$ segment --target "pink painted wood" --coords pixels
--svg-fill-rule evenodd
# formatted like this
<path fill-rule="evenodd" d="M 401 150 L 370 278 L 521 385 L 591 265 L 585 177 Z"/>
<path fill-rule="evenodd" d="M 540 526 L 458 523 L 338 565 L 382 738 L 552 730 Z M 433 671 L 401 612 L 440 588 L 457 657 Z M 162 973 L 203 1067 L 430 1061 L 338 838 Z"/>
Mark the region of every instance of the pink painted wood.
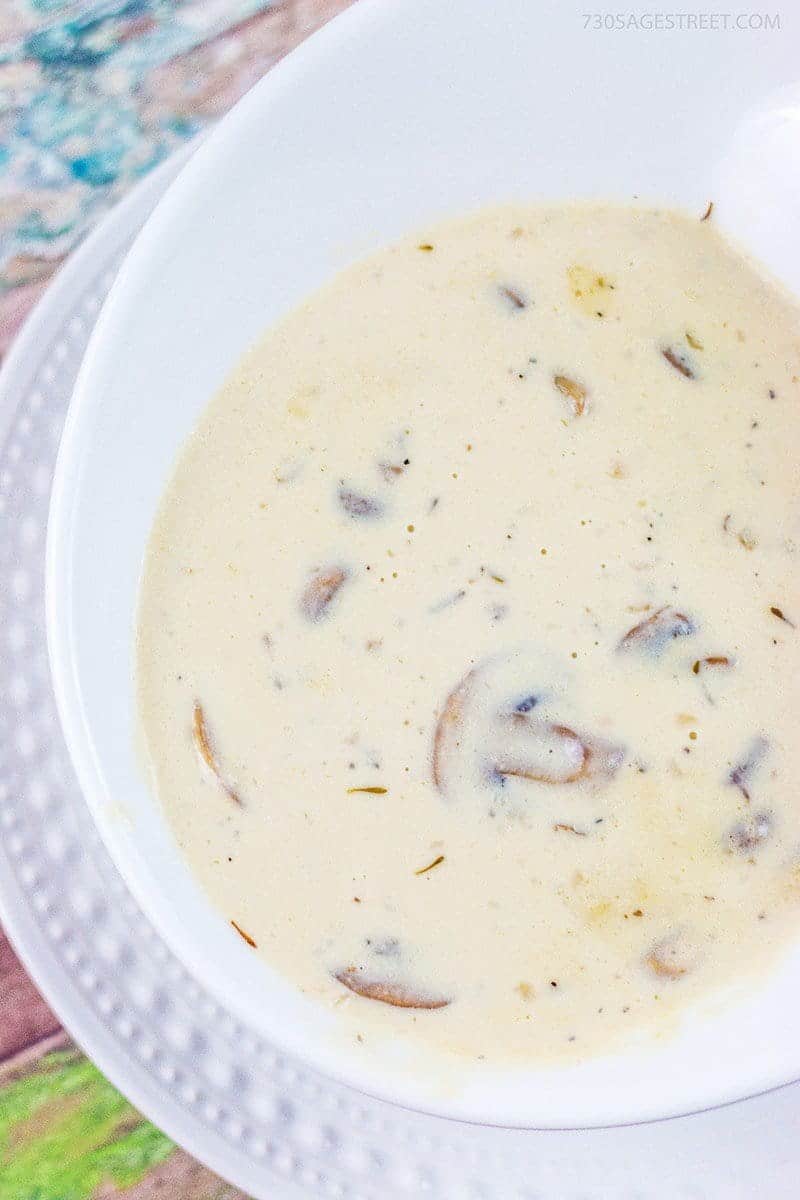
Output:
<path fill-rule="evenodd" d="M 25 973 L 9 943 L 0 930 L 0 1061 L 17 1054 L 26 1047 L 57 1032 L 59 1028 L 58 1021 Z"/>
<path fill-rule="evenodd" d="M 272 7 L 219 37 L 230 43 L 230 51 L 217 74 L 208 71 L 209 58 L 206 47 L 201 47 L 170 63 L 163 86 L 180 89 L 197 76 L 204 80 L 200 94 L 195 87 L 191 92 L 192 111 L 214 116 L 222 114 L 267 70 L 317 28 L 350 4 L 353 0 L 281 0 Z M 58 1030 L 58 1022 L 27 977 L 0 928 L 0 1061 Z M 18 329 L 46 286 L 47 279 L 37 279 L 35 283 L 23 284 L 6 292 L 0 299 L 0 354 L 6 351 Z M 52 274 L 60 263 L 45 264 L 47 272 Z M 0 211 L 0 234 L 2 230 L 2 215 Z"/>
<path fill-rule="evenodd" d="M 192 111 L 211 118 L 223 113 L 260 76 L 308 35 L 349 4 L 353 0 L 279 0 L 269 9 L 220 36 L 226 43 L 226 54 L 210 57 L 203 46 L 170 63 L 161 86 L 191 95 Z M 41 1070 L 52 1072 L 54 1060 L 46 1057 L 56 1050 L 75 1049 L 57 1019 L 26 974 L 6 937 L 0 928 L 0 1114 L 4 1091 Z M 165 1161 L 151 1169 L 123 1194 L 130 1200 L 154 1200 L 159 1196 L 173 1200 L 248 1200 L 241 1193 L 223 1182 L 178 1148 Z M 60 262 L 41 262 L 34 275 L 0 295 L 0 355 L 4 354 Z M 45 1104 L 38 1119 L 43 1146 L 47 1144 L 48 1132 L 63 1116 L 63 1108 L 55 1104 L 52 1114 Z M 108 1200 L 119 1194 L 116 1187 L 102 1185 L 99 1191 L 93 1191 L 91 1200 Z M 0 1200 L 7 1196 L 2 1184 L 4 1148 L 0 1143 Z M 41 1192 L 36 1184 L 35 1192 L 46 1200 L 57 1200 L 55 1194 Z M 223 64 L 215 71 L 208 68 L 211 60 Z M 3 224 L 3 213 L 0 205 L 0 236 Z M 189 86 L 201 78 L 203 87 Z M 157 78 L 150 86 L 160 86 Z"/>

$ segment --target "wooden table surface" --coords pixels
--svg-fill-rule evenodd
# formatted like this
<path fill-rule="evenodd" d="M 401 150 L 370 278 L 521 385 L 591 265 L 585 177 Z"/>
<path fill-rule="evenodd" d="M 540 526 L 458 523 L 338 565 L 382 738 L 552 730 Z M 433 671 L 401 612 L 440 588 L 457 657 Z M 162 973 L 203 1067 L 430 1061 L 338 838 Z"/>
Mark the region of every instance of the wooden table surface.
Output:
<path fill-rule="evenodd" d="M 0 929 L 0 1200 L 107 1200 L 122 1193 L 130 1200 L 231 1200 L 243 1196 L 180 1150 L 130 1106 L 76 1048 L 32 984 Z M 191 118 L 190 132 L 216 118 L 261 74 L 317 27 L 346 6 L 351 0 L 279 0 L 244 19 L 212 34 L 214 38 L 153 67 L 148 83 L 162 110 L 168 105 L 184 122 Z M 19 246 L 5 255 L 0 278 L 0 348 L 7 348 L 20 324 L 47 284 L 47 279 L 90 224 L 82 191 L 70 237 L 62 232 L 41 251 Z M 14 179 L 0 179 L 0 245 L 12 243 L 32 210 L 39 213 L 45 206 Z M 108 179 L 105 194 L 96 182 L 88 199 L 116 198 L 126 181 Z M 28 86 L 38 64 L 26 60 L 22 50 L 21 68 L 29 67 Z M 228 0 L 231 14 L 243 11 L 236 0 Z M 0 43 L 5 18 L 0 6 Z M 215 3 L 215 20 L 225 7 Z M 47 203 L 62 199 L 48 194 Z"/>

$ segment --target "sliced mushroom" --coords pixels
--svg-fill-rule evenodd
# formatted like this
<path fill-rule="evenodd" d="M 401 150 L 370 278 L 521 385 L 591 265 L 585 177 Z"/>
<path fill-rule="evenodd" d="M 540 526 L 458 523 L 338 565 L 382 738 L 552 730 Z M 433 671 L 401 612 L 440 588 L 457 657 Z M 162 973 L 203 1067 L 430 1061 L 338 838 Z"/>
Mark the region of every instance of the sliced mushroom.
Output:
<path fill-rule="evenodd" d="M 758 538 L 754 532 L 749 528 L 745 526 L 738 528 L 733 525 L 734 515 L 732 512 L 728 512 L 723 519 L 722 524 L 723 532 L 735 538 L 739 545 L 746 551 L 751 552 L 758 546 Z"/>
<path fill-rule="evenodd" d="M 381 461 L 377 464 L 380 474 L 387 483 L 393 483 L 404 474 L 406 468 L 403 463 L 385 461 Z"/>
<path fill-rule="evenodd" d="M 299 603 L 301 613 L 309 620 L 316 623 L 325 617 L 334 598 L 351 573 L 347 568 L 334 565 L 319 570 L 312 575 L 302 593 Z"/>
<path fill-rule="evenodd" d="M 419 990 L 411 986 L 369 975 L 361 967 L 349 966 L 334 973 L 334 978 L 350 991 L 361 997 L 399 1008 L 423 1010 L 438 1010 L 446 1007 L 452 1002 L 450 998 Z"/>
<path fill-rule="evenodd" d="M 569 400 L 573 415 L 580 416 L 585 413 L 587 406 L 587 389 L 573 378 L 562 374 L 556 374 L 553 378 L 553 382 L 558 391 Z"/>
<path fill-rule="evenodd" d="M 527 308 L 529 302 L 523 291 L 517 287 L 509 285 L 499 285 L 498 292 L 512 310 L 517 311 Z"/>
<path fill-rule="evenodd" d="M 397 429 L 392 435 L 388 437 L 382 449 L 378 452 L 375 462 L 378 472 L 384 481 L 389 484 L 397 483 L 407 472 L 410 466 L 410 456 L 409 441 L 410 429 Z"/>
<path fill-rule="evenodd" d="M 446 770 L 448 757 L 453 751 L 457 751 L 460 744 L 460 735 L 461 724 L 476 672 L 473 670 L 467 674 L 448 696 L 436 724 L 434 735 L 432 761 L 432 773 L 435 786 L 444 795 L 447 791 L 447 779 Z"/>
<path fill-rule="evenodd" d="M 432 614 L 437 614 L 454 605 L 466 597 L 466 590 L 461 588 L 442 599 L 429 607 L 428 611 Z"/>
<path fill-rule="evenodd" d="M 762 846 L 771 837 L 774 827 L 774 818 L 771 812 L 761 811 L 753 814 L 746 820 L 736 823 L 730 830 L 727 836 L 727 841 L 730 848 L 745 854 L 750 854 Z"/>
<path fill-rule="evenodd" d="M 549 784 L 567 784 L 602 775 L 612 775 L 624 759 L 624 752 L 618 747 L 579 733 L 567 726 L 559 724 L 546 724 L 525 714 L 515 712 L 505 724 L 501 744 L 497 748 L 492 770 L 499 777 L 511 776 Z"/>
<path fill-rule="evenodd" d="M 662 349 L 661 353 L 665 360 L 679 373 L 686 378 L 692 379 L 696 377 L 696 373 L 688 357 L 681 351 L 670 346 Z"/>
<path fill-rule="evenodd" d="M 694 661 L 692 665 L 692 673 L 698 677 L 703 694 L 710 705 L 716 705 L 718 696 L 723 693 L 722 685 L 725 677 L 730 675 L 733 670 L 736 661 L 733 657 L 726 655 L 709 655 Z"/>
<path fill-rule="evenodd" d="M 521 673 L 537 669 L 525 655 L 490 658 L 468 673 L 448 695 L 435 725 L 432 758 L 432 776 L 438 792 L 449 799 L 480 795 L 492 805 L 497 796 L 497 788 L 512 778 L 545 785 L 569 785 L 592 781 L 598 782 L 613 775 L 624 759 L 623 748 L 580 730 L 577 723 L 562 721 L 561 714 L 570 708 L 566 698 L 540 690 L 532 692 L 516 685 Z"/>
<path fill-rule="evenodd" d="M 697 629 L 690 617 L 671 606 L 664 606 L 628 631 L 620 640 L 618 648 L 624 651 L 638 650 L 653 656 L 659 656 L 674 639 L 693 635 Z"/>
<path fill-rule="evenodd" d="M 359 519 L 372 519 L 382 516 L 385 510 L 382 502 L 375 498 L 360 493 L 343 485 L 338 489 L 338 501 L 341 507 L 348 516 Z"/>
<path fill-rule="evenodd" d="M 699 957 L 697 948 L 682 931 L 673 931 L 655 942 L 645 956 L 644 962 L 651 972 L 662 979 L 677 980 L 689 973 L 696 966 Z"/>
<path fill-rule="evenodd" d="M 765 737 L 757 736 L 752 742 L 744 758 L 731 769 L 728 776 L 728 783 L 738 788 L 747 801 L 751 801 L 751 777 L 766 754 L 769 745 Z"/>
<path fill-rule="evenodd" d="M 696 676 L 708 670 L 714 670 L 721 669 L 726 670 L 732 668 L 734 664 L 734 660 L 728 656 L 722 655 L 712 655 L 697 660 L 693 663 L 692 670 Z"/>
<path fill-rule="evenodd" d="M 192 733 L 194 744 L 201 761 L 229 799 L 241 806 L 242 801 L 237 791 L 225 778 L 219 766 L 214 750 L 203 707 L 199 702 L 195 702 L 193 710 L 193 718 Z"/>

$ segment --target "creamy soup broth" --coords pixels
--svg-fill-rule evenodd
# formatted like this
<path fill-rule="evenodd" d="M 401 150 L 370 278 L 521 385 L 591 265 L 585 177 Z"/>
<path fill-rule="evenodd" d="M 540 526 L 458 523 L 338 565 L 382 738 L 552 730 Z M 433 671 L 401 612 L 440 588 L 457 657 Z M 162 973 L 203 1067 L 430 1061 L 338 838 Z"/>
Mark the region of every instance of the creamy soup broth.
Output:
<path fill-rule="evenodd" d="M 192 434 L 166 490 L 147 550 L 139 613 L 137 683 L 150 775 L 178 843 L 195 875 L 248 953 L 260 955 L 309 995 L 339 1010 L 353 1037 L 404 1032 L 441 1050 L 498 1060 L 588 1056 L 643 1031 L 667 1031 L 692 1003 L 757 979 L 794 936 L 800 914 L 800 691 L 800 582 L 797 420 L 800 330 L 796 305 L 704 221 L 668 212 L 598 205 L 495 208 L 427 230 L 348 269 L 271 330 L 235 370 Z"/>

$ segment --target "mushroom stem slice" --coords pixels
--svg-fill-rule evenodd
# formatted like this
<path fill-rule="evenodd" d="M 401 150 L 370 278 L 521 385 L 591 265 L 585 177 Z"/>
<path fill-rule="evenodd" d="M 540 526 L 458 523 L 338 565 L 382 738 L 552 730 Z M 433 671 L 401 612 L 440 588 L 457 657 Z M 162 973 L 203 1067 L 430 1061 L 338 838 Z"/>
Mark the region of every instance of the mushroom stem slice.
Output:
<path fill-rule="evenodd" d="M 376 518 L 382 516 L 384 512 L 384 506 L 378 499 L 358 492 L 351 488 L 342 485 L 338 492 L 338 501 L 343 511 L 352 518 Z"/>
<path fill-rule="evenodd" d="M 662 357 L 680 374 L 686 378 L 692 379 L 696 377 L 696 374 L 686 355 L 672 346 L 662 349 Z"/>
<path fill-rule="evenodd" d="M 751 778 L 757 767 L 766 754 L 768 747 L 768 741 L 763 737 L 759 736 L 753 740 L 744 759 L 732 768 L 728 776 L 728 783 L 738 788 L 747 802 L 751 801 L 750 782 Z"/>
<path fill-rule="evenodd" d="M 774 819 L 772 813 L 767 811 L 761 811 L 754 814 L 746 820 L 737 823 L 730 829 L 727 839 L 730 848 L 744 854 L 751 854 L 769 840 L 774 830 Z"/>
<path fill-rule="evenodd" d="M 569 400 L 574 415 L 580 416 L 585 413 L 587 406 L 587 389 L 580 383 L 571 377 L 561 374 L 555 374 L 553 378 L 554 385 L 561 394 Z"/>
<path fill-rule="evenodd" d="M 696 631 L 695 623 L 687 615 L 671 606 L 664 606 L 629 630 L 620 640 L 618 648 L 623 651 L 638 650 L 654 656 L 660 655 L 674 639 L 693 635 Z"/>
<path fill-rule="evenodd" d="M 624 751 L 619 747 L 580 734 L 568 726 L 557 724 L 546 724 L 514 714 L 508 738 L 504 738 L 503 752 L 493 767 L 494 773 L 501 776 L 512 776 L 549 784 L 568 784 L 599 776 L 613 774 L 623 762 Z"/>
<path fill-rule="evenodd" d="M 507 303 L 510 308 L 515 311 L 523 310 L 528 307 L 528 300 L 525 294 L 520 288 L 510 285 L 499 285 L 498 290 L 499 294 Z"/>
<path fill-rule="evenodd" d="M 458 748 L 459 742 L 458 732 L 466 704 L 471 692 L 476 670 L 469 672 L 449 694 L 437 721 L 434 733 L 432 761 L 432 773 L 434 785 L 440 793 L 446 794 L 446 760 L 451 751 Z"/>
<path fill-rule="evenodd" d="M 242 800 L 238 793 L 229 783 L 224 776 L 218 764 L 212 745 L 212 741 L 208 728 L 203 707 L 199 702 L 195 702 L 193 712 L 193 723 L 192 730 L 193 740 L 198 754 L 202 762 L 228 797 L 235 803 L 241 806 Z"/>
<path fill-rule="evenodd" d="M 327 614 L 332 601 L 349 576 L 349 570 L 340 566 L 333 565 L 319 570 L 312 575 L 301 595 L 299 605 L 301 613 L 310 621 L 316 623 L 323 619 Z"/>
<path fill-rule="evenodd" d="M 410 986 L 368 975 L 360 968 L 353 966 L 334 972 L 334 978 L 350 991 L 361 997 L 399 1008 L 423 1010 L 437 1010 L 447 1007 L 451 1002 L 450 998 L 421 991 Z"/>
<path fill-rule="evenodd" d="M 547 725 L 529 720 L 526 716 L 514 714 L 507 724 L 501 753 L 492 766 L 493 773 L 502 777 L 510 776 L 550 784 L 573 783 L 583 776 L 586 767 L 587 751 L 579 736 L 573 730 L 561 725 Z"/>
<path fill-rule="evenodd" d="M 674 931 L 661 938 L 652 945 L 644 960 L 645 964 L 653 974 L 662 979 L 677 980 L 689 973 L 697 964 L 698 958 L 697 949 L 681 931 Z"/>
<path fill-rule="evenodd" d="M 434 785 L 443 796 L 452 797 L 460 790 L 500 783 L 506 778 L 512 777 L 549 785 L 563 785 L 612 776 L 624 760 L 625 753 L 622 747 L 580 732 L 571 726 L 548 719 L 541 708 L 539 691 L 525 692 L 524 699 L 509 707 L 501 695 L 494 694 L 484 663 L 470 671 L 449 694 L 437 720 L 433 738 L 432 771 Z"/>

